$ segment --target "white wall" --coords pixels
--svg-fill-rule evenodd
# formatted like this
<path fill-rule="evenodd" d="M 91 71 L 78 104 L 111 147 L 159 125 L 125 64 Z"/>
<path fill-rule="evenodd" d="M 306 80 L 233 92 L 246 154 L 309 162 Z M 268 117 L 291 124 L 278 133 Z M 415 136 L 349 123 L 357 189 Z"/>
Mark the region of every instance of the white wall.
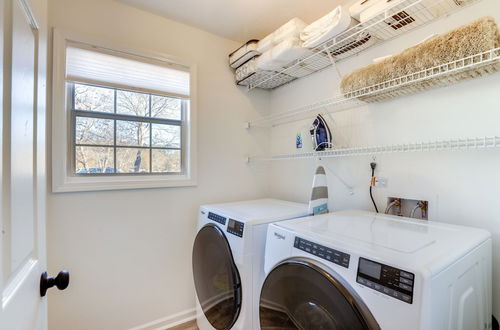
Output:
<path fill-rule="evenodd" d="M 430 200 L 430 217 L 434 220 L 486 228 L 492 232 L 494 241 L 494 283 L 500 282 L 500 210 L 498 206 L 498 188 L 500 184 L 500 150 L 441 152 L 376 155 L 377 175 L 388 179 L 388 187 L 374 190 L 380 210 L 385 208 L 387 195 L 404 196 Z M 492 135 L 500 135 L 500 100 L 498 93 L 500 86 L 500 73 L 492 76 L 465 82 L 451 86 L 331 115 L 336 121 L 334 136 L 339 144 L 354 146 L 401 143 L 444 138 Z M 368 193 L 371 156 L 323 160 L 323 164 L 329 168 L 330 204 L 334 210 L 354 208 L 372 210 Z M 344 74 L 369 63 L 373 58 L 396 53 L 434 33 L 441 33 L 485 15 L 493 15 L 500 25 L 500 3 L 496 0 L 485 0 L 476 5 L 363 53 L 338 65 L 340 73 Z M 292 83 L 273 92 L 271 100 L 273 113 L 322 100 L 337 94 L 339 81 L 334 70 L 330 69 Z M 293 160 L 254 165 L 259 168 L 271 168 L 272 196 L 298 201 L 308 201 L 313 172 L 318 160 Z M 301 131 L 304 139 L 304 151 L 311 151 L 311 143 L 307 131 L 313 119 L 277 126 L 272 131 L 272 153 L 295 152 L 295 134 Z M 500 318 L 500 286 L 494 285 L 494 313 Z M 354 187 L 352 195 L 333 173 Z"/>
<path fill-rule="evenodd" d="M 279 126 L 271 131 L 271 144 L 267 130 L 255 129 L 245 132 L 241 123 L 269 110 L 278 111 L 314 102 L 337 94 L 338 81 L 333 70 L 327 70 L 282 87 L 271 93 L 253 91 L 249 94 L 235 86 L 226 62 L 227 54 L 236 48 L 237 44 L 196 29 L 108 0 L 50 0 L 50 24 L 55 27 L 74 31 L 128 46 L 167 53 L 198 63 L 198 115 L 199 185 L 193 188 L 184 188 L 57 194 L 48 194 L 48 245 L 49 269 L 52 274 L 63 268 L 69 269 L 72 277 L 70 288 L 63 292 L 51 291 L 49 299 L 49 326 L 51 330 L 80 329 L 125 329 L 165 317 L 188 315 L 194 304 L 190 258 L 198 205 L 203 203 L 234 200 L 268 195 L 298 201 L 308 200 L 315 161 L 287 161 L 247 166 L 242 160 L 245 155 L 266 154 L 269 146 L 274 152 L 293 152 L 296 131 L 302 131 L 306 149 L 309 142 L 306 132 L 312 120 Z M 358 145 L 396 143 L 438 138 L 499 134 L 500 102 L 498 97 L 500 74 L 333 115 L 337 123 L 335 136 L 341 144 Z M 498 149 L 484 151 L 396 154 L 376 157 L 378 175 L 388 178 L 388 188 L 375 191 L 378 204 L 382 209 L 387 195 L 402 195 L 430 200 L 431 219 L 488 228 L 493 234 L 495 251 L 500 237 L 499 212 L 495 197 L 500 178 Z M 372 58 L 397 52 L 435 32 L 443 32 L 483 15 L 494 15 L 500 23 L 500 5 L 497 0 L 483 0 L 480 4 L 340 63 L 339 69 L 342 74 L 369 63 Z M 337 175 L 354 187 L 353 195 L 329 172 L 331 203 L 334 209 L 358 208 L 371 209 L 368 193 L 370 156 L 322 161 Z M 494 279 L 500 280 L 500 254 L 495 252 Z M 494 291 L 496 316 L 500 316 L 500 287 Z"/>
<path fill-rule="evenodd" d="M 49 19 L 52 27 L 76 32 L 130 47 L 166 53 L 198 64 L 198 187 L 103 192 L 48 194 L 48 244 L 49 270 L 52 275 L 65 268 L 71 272 L 70 288 L 63 292 L 51 291 L 49 298 L 49 326 L 50 330 L 107 329 L 126 329 L 163 318 L 173 321 L 188 315 L 194 306 L 194 295 L 191 271 L 191 251 L 197 218 L 197 209 L 199 204 L 253 198 L 264 195 L 267 171 L 250 167 L 244 162 L 244 155 L 266 152 L 267 134 L 248 134 L 243 128 L 242 121 L 260 116 L 258 111 L 268 111 L 268 92 L 248 94 L 234 85 L 232 73 L 227 66 L 227 56 L 239 44 L 181 24 L 108 0 L 50 0 Z"/>

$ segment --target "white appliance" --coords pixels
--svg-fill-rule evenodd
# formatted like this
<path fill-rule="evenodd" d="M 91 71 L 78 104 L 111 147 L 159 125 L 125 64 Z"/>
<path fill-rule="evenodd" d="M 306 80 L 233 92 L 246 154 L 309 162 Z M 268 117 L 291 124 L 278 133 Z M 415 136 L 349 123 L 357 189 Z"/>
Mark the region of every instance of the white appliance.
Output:
<path fill-rule="evenodd" d="M 200 330 L 225 329 L 234 329 L 243 330 L 258 329 L 258 310 L 260 289 L 264 278 L 263 266 L 267 227 L 269 223 L 289 219 L 306 216 L 308 210 L 307 205 L 272 199 L 257 200 L 200 206 L 198 231 L 193 248 L 193 273 L 197 297 L 197 322 Z"/>
<path fill-rule="evenodd" d="M 266 280 L 263 284 L 260 301 L 260 319 L 263 330 L 279 326 L 286 329 L 322 329 L 445 330 L 468 330 L 491 329 L 492 306 L 491 261 L 492 248 L 490 235 L 486 230 L 359 211 L 346 211 L 286 221 L 270 225 L 268 230 L 265 261 Z"/>

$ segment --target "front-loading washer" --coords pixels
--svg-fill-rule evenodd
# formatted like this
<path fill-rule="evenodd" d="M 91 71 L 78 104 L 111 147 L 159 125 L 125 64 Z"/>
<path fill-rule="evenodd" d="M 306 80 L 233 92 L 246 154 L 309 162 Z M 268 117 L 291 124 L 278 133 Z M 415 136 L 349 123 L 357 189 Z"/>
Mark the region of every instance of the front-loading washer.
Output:
<path fill-rule="evenodd" d="M 492 304 L 491 299 L 491 235 L 485 230 L 430 221 L 425 221 L 360 211 L 344 211 L 271 224 L 268 229 L 264 268 L 267 275 L 261 291 L 259 312 L 261 329 L 289 329 L 314 330 L 318 329 L 449 330 L 470 330 L 491 329 Z"/>
<path fill-rule="evenodd" d="M 194 242 L 192 258 L 193 274 L 197 298 L 197 323 L 200 330 L 226 330 L 230 329 L 247 330 L 259 328 L 258 316 L 259 296 L 262 283 L 264 279 L 264 271 L 263 267 L 267 228 L 269 223 L 306 216 L 308 211 L 308 205 L 273 199 L 261 199 L 257 200 L 230 203 L 206 205 L 200 207 L 198 232 Z"/>

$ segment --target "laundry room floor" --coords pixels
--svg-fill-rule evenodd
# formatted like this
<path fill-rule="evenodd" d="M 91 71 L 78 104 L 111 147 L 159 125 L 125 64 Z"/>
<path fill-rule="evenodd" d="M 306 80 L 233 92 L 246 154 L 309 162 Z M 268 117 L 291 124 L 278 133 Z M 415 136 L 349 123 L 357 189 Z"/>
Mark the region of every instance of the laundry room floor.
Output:
<path fill-rule="evenodd" d="M 198 326 L 197 328 L 196 320 L 195 322 L 194 320 L 171 328 L 167 329 L 168 330 L 199 330 Z"/>

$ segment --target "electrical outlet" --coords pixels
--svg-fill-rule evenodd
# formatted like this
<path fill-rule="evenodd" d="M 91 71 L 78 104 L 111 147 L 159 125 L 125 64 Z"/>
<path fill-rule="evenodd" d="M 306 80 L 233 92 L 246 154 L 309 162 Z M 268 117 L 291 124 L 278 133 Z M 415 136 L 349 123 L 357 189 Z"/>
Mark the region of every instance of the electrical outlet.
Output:
<path fill-rule="evenodd" d="M 380 188 L 386 188 L 387 186 L 387 178 L 376 177 L 375 182 L 375 187 Z"/>

